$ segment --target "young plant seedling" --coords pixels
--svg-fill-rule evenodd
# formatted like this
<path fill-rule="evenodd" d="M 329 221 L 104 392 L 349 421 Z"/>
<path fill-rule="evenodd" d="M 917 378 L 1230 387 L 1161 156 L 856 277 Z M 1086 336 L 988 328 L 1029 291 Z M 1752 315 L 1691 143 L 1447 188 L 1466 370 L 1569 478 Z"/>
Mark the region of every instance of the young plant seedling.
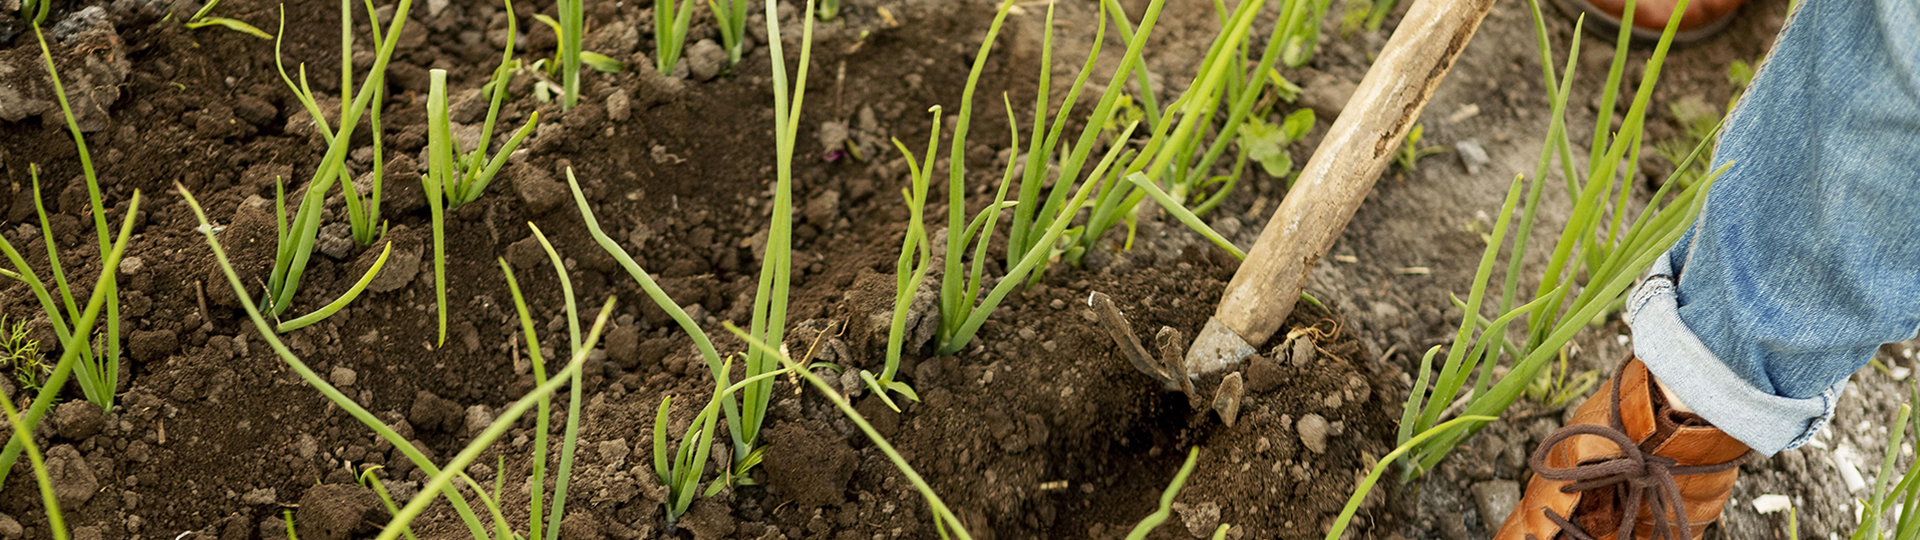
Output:
<path fill-rule="evenodd" d="M 791 259 L 793 160 L 807 84 L 813 39 L 814 18 L 804 17 L 796 78 L 789 84 L 776 1 L 766 0 L 764 9 L 770 51 L 774 101 L 776 171 L 771 220 L 751 317 L 752 336 L 769 343 L 783 343 L 792 267 Z M 772 379 L 763 379 L 745 388 L 742 396 L 741 423 L 736 442 L 734 476 L 742 476 L 763 443 L 758 439 L 772 395 Z M 750 378 L 778 369 L 778 364 L 773 358 L 759 351 L 748 350 L 745 363 L 745 377 Z M 814 10 L 814 0 L 807 0 L 804 13 Z"/>
<path fill-rule="evenodd" d="M 277 185 L 275 208 L 277 247 L 274 265 L 258 307 L 278 320 L 291 306 L 315 246 L 326 199 L 335 182 L 340 182 L 355 240 L 368 245 L 384 234 L 384 225 L 378 226 L 382 163 L 379 116 L 385 71 L 398 39 L 385 39 L 401 34 L 412 0 L 400 0 L 392 17 L 392 24 L 382 33 L 371 0 L 365 0 L 377 52 L 374 63 L 356 91 L 352 76 L 352 12 L 350 0 L 341 0 L 342 25 L 341 106 L 336 129 L 329 127 L 314 95 L 307 86 L 304 65 L 300 66 L 300 83 L 289 77 L 280 61 L 279 42 L 276 38 L 276 65 L 283 81 L 307 110 L 328 149 L 308 183 L 305 194 L 289 222 L 287 217 L 284 185 Z M 374 146 L 372 187 L 364 202 L 346 164 L 350 142 L 363 114 L 371 110 Z M 282 332 L 320 321 L 351 302 L 378 271 L 377 264 L 348 292 L 317 312 L 282 324 Z M 280 33 L 285 33 L 283 12 Z"/>
<path fill-rule="evenodd" d="M 783 341 L 791 269 L 792 161 L 811 54 L 813 19 L 807 16 L 803 27 L 797 77 L 789 87 L 775 0 L 765 1 L 770 48 L 775 99 L 776 175 L 772 217 L 753 309 L 751 337 L 774 343 Z M 758 437 L 772 394 L 772 374 L 781 371 L 773 357 L 760 350 L 749 350 L 745 362 L 745 377 L 739 384 L 742 396 L 737 402 L 727 390 L 715 394 L 719 412 L 724 414 L 734 447 L 732 466 L 722 474 L 732 482 L 745 482 L 748 470 L 765 456 Z M 628 272 L 657 306 L 666 311 L 693 340 L 716 380 L 716 389 L 733 388 L 728 369 L 705 332 L 654 281 L 621 246 L 601 229 L 571 169 L 566 178 L 591 237 Z M 694 491 L 687 483 L 698 481 L 699 473 L 686 474 L 692 467 L 704 467 L 705 458 L 686 460 L 676 458 L 672 466 L 666 466 L 664 457 L 656 462 L 656 471 L 666 485 L 679 485 L 687 495 Z M 717 422 L 711 406 L 703 412 L 704 428 L 710 430 Z M 704 430 L 699 440 L 711 442 L 713 436 Z M 664 456 L 664 446 L 656 446 L 656 456 Z M 707 443 L 695 452 L 705 454 Z M 809 0 L 806 13 L 815 8 Z M 691 430 L 682 441 L 693 438 Z"/>
<path fill-rule="evenodd" d="M 707 3 L 714 16 L 721 35 L 722 43 L 729 56 L 729 66 L 738 64 L 743 56 L 748 10 L 751 0 L 708 0 Z"/>
<path fill-rule="evenodd" d="M 1423 136 L 1424 126 L 1420 124 L 1416 124 L 1404 139 L 1399 149 L 1395 152 L 1392 164 L 1404 172 L 1413 172 L 1416 168 L 1418 161 L 1432 155 L 1447 152 L 1446 148 L 1439 146 L 1423 146 L 1419 144 Z"/>
<path fill-rule="evenodd" d="M 530 410 L 547 401 L 565 383 L 579 388 L 578 376 L 589 353 L 595 346 L 613 312 L 614 298 L 609 298 L 602 306 L 590 332 L 575 342 L 574 350 L 564 367 L 507 408 L 442 468 L 431 461 L 418 448 L 312 370 L 281 341 L 260 310 L 249 303 L 242 306 L 266 343 L 308 384 L 405 455 L 411 463 L 431 478 L 408 504 L 398 509 L 379 537 L 383 540 L 392 540 L 403 534 L 410 534 L 409 525 L 434 499 L 445 497 L 476 540 L 514 538 L 500 511 L 498 497 L 487 498 L 483 490 L 474 490 L 494 516 L 495 533 L 490 534 L 463 494 L 452 483 L 464 474 L 464 470 Z M 571 406 L 552 510 L 545 525 L 546 539 L 557 539 L 559 519 L 564 515 L 565 486 L 571 462 L 568 458 L 577 438 L 578 398 Z M 201 224 L 197 229 L 206 239 L 216 261 L 236 294 L 244 294 L 245 288 L 232 267 L 200 205 L 184 187 L 177 188 Z M 529 532 L 540 531 L 539 490 L 535 489 L 529 512 Z M 523 331 L 532 325 L 525 316 L 524 299 L 517 294 L 517 287 L 511 287 L 522 318 Z M 578 335 L 577 310 L 567 302 L 571 335 Z M 538 448 L 546 448 L 543 437 Z M 525 538 L 540 538 L 532 533 Z M 550 259 L 558 257 L 550 251 Z M 498 474 L 506 474 L 503 466 Z"/>
<path fill-rule="evenodd" d="M 87 339 L 92 336 L 95 324 L 102 314 L 102 308 L 111 303 L 114 295 L 113 279 L 131 236 L 140 198 L 137 189 L 129 202 L 128 210 L 116 238 L 103 253 L 101 272 L 83 309 L 75 311 L 79 315 L 71 319 L 73 326 L 62 333 L 64 322 L 54 322 L 61 345 L 61 355 L 53 370 L 37 393 L 23 418 L 9 421 L 15 426 L 23 426 L 28 434 L 38 426 L 71 374 L 79 369 L 86 384 L 87 370 L 100 368 L 81 359 L 92 352 Z M 21 272 L 7 276 L 25 282 L 34 293 L 50 320 L 58 321 L 59 309 L 37 277 L 33 275 L 10 244 L 0 237 L 0 247 Z M 16 463 L 19 455 L 32 438 L 10 434 L 10 440 L 4 451 L 0 451 L 0 486 Z M 105 386 L 106 394 L 111 399 L 112 386 Z M 108 323 L 113 324 L 116 317 L 110 315 Z M 104 382 L 97 379 L 92 384 Z"/>
<path fill-rule="evenodd" d="M 62 345 L 64 355 L 78 353 L 79 382 L 86 398 L 104 411 L 112 411 L 118 381 L 120 346 L 119 342 L 120 328 L 116 267 L 104 266 L 94 293 L 105 293 L 106 332 L 97 338 L 90 332 L 77 329 L 83 313 L 63 269 L 59 251 L 43 201 L 37 166 L 29 164 L 35 209 L 46 250 L 50 272 L 61 303 L 56 303 L 34 271 L 9 243 L 0 238 L 0 247 L 16 269 L 8 277 L 25 282 L 34 293 Z M 100 253 L 108 253 L 112 247 L 112 238 L 97 176 L 85 141 L 73 112 L 44 36 L 36 24 L 34 30 L 48 75 L 79 157 Z M 138 191 L 126 213 L 130 220 L 137 211 Z M 56 394 L 60 387 L 49 378 L 46 386 Z M 10 448 L 5 463 L 10 466 L 17 455 Z M 29 417 L 37 421 L 38 416 L 30 412 Z"/>
<path fill-rule="evenodd" d="M 1460 327 L 1437 371 L 1433 369 L 1437 346 L 1422 359 L 1417 383 L 1406 404 L 1398 439 L 1405 452 L 1398 452 L 1405 480 L 1429 470 L 1486 422 L 1469 422 L 1464 429 L 1446 429 L 1445 415 L 1457 397 L 1467 401 L 1457 418 L 1497 418 L 1532 384 L 1570 339 L 1623 296 L 1640 274 L 1678 240 L 1699 214 L 1709 187 L 1731 164 L 1725 164 L 1695 184 L 1681 188 L 1671 175 L 1653 196 L 1648 208 L 1630 223 L 1626 221 L 1628 180 L 1636 175 L 1645 121 L 1660 71 L 1680 19 L 1673 17 L 1646 64 L 1631 105 L 1612 138 L 1611 119 L 1600 118 L 1586 168 L 1578 173 L 1569 148 L 1564 115 L 1580 47 L 1574 41 L 1564 71 L 1558 77 L 1553 71 L 1548 33 L 1537 3 L 1530 1 L 1552 110 L 1545 145 L 1530 182 L 1517 177 L 1510 187 L 1476 272 Z M 1574 203 L 1532 300 L 1516 307 L 1518 283 L 1544 181 L 1557 154 Z M 1519 218 L 1496 311 L 1502 314 L 1489 324 L 1481 324 L 1492 271 L 1517 214 Z M 1600 111 L 1613 111 L 1631 34 L 1624 29 L 1619 35 L 1615 59 L 1602 94 Z M 1527 317 L 1526 333 L 1512 345 L 1505 339 L 1508 326 L 1523 314 Z M 1513 364 L 1502 376 L 1493 369 L 1504 351 Z M 1679 168 L 1684 169 L 1705 150 L 1702 143 Z M 1631 18 L 1633 3 L 1628 4 L 1626 17 Z M 1685 0 L 1673 12 L 1684 12 Z"/>
<path fill-rule="evenodd" d="M 12 428 L 9 434 L 14 440 L 25 441 L 25 449 L 38 486 L 42 504 L 46 515 L 52 538 L 56 540 L 65 540 L 69 538 L 63 515 L 59 507 L 52 478 L 44 458 L 33 440 L 31 430 L 13 405 L 13 397 L 0 390 L 0 414 L 4 414 L 4 420 Z"/>
<path fill-rule="evenodd" d="M 1151 137 L 1114 177 L 1102 179 L 1103 187 L 1092 207 L 1084 229 L 1072 238 L 1064 253 L 1069 262 L 1078 265 L 1110 229 L 1124 221 L 1129 229 L 1122 249 L 1130 248 L 1138 213 L 1138 203 L 1148 195 L 1133 188 L 1138 184 L 1123 179 L 1140 172 L 1182 206 L 1198 198 L 1197 213 L 1205 213 L 1219 204 L 1233 190 L 1243 172 L 1246 160 L 1257 151 L 1242 135 L 1242 127 L 1261 116 L 1253 113 L 1280 59 L 1285 42 L 1296 36 L 1316 0 L 1291 0 L 1284 4 L 1259 61 L 1248 71 L 1242 71 L 1251 50 L 1251 27 L 1261 5 L 1245 2 L 1230 13 L 1217 4 L 1223 30 L 1212 43 L 1187 91 L 1158 114 Z M 1238 141 L 1241 151 L 1230 174 L 1223 177 L 1211 174 L 1230 144 Z M 1281 164 L 1273 154 L 1284 154 L 1283 149 L 1264 148 L 1271 172 Z M 1295 119 L 1293 128 L 1302 134 L 1311 127 L 1311 119 Z M 1213 121 L 1223 109 L 1228 113 L 1216 128 Z M 1116 4 L 1106 8 L 1124 19 Z M 1207 132 L 1217 133 L 1210 143 L 1203 139 Z"/>
<path fill-rule="evenodd" d="M 891 444 L 837 391 L 809 369 L 804 368 L 781 350 L 775 349 L 766 342 L 758 339 L 729 322 L 722 322 L 726 329 L 747 343 L 751 351 L 756 351 L 773 358 L 785 366 L 785 370 L 799 375 L 831 402 L 870 439 L 909 481 L 927 502 L 933 516 L 936 530 L 942 539 L 953 538 L 964 540 L 972 539 L 963 524 L 925 480 L 914 470 Z"/>
<path fill-rule="evenodd" d="M 375 90 L 367 110 L 372 133 L 373 156 L 369 190 L 364 196 L 352 180 L 350 171 L 343 165 L 337 169 L 353 238 L 360 245 L 370 245 L 385 234 L 385 226 L 380 213 L 384 158 L 380 117 L 384 102 L 384 71 L 369 73 L 365 88 Z M 298 66 L 298 83 L 285 71 L 280 52 L 281 41 L 285 33 L 284 6 L 275 43 L 275 64 L 280 77 L 308 113 L 322 140 L 330 145 L 334 140 L 334 134 L 315 95 L 308 85 L 304 62 Z M 353 15 L 350 0 L 341 0 L 342 27 L 341 103 L 350 102 L 354 92 L 352 64 L 353 33 L 352 28 Z M 384 37 L 376 21 L 370 28 L 375 50 L 381 49 Z M 364 0 L 370 19 L 375 11 L 370 0 Z M 348 110 L 340 109 L 340 120 L 344 126 Z M 216 1 L 201 10 L 203 14 L 214 5 Z M 280 208 L 284 208 L 284 201 L 278 201 Z"/>
<path fill-rule="evenodd" d="M 557 10 L 560 17 L 558 22 L 559 52 L 559 64 L 562 72 L 563 100 L 563 110 L 570 110 L 578 104 L 580 67 L 583 58 L 584 16 L 583 5 L 585 0 L 556 0 Z"/>
<path fill-rule="evenodd" d="M 692 13 L 692 0 L 680 0 L 677 8 L 673 0 L 654 0 L 655 43 L 656 71 L 663 76 L 670 75 L 680 60 L 684 49 Z"/>
<path fill-rule="evenodd" d="M 427 107 L 428 121 L 428 174 L 421 177 L 432 220 L 436 306 L 438 327 L 438 344 L 444 344 L 447 330 L 444 217 L 446 212 L 479 198 L 511 155 L 534 129 L 539 119 L 538 111 L 489 158 L 488 152 L 500 107 L 506 97 L 508 84 L 512 76 L 514 37 L 517 27 L 513 17 L 509 16 L 507 43 L 501 60 L 484 88 L 490 95 L 490 105 L 474 148 L 465 151 L 453 135 L 446 89 L 446 70 L 431 69 Z M 513 8 L 510 0 L 505 2 L 509 13 Z"/>
<path fill-rule="evenodd" d="M 917 394 L 905 383 L 896 380 L 906 332 L 906 320 L 913 301 L 931 266 L 931 251 L 923 219 L 925 199 L 930 188 L 932 160 L 937 153 L 941 124 L 941 107 L 935 106 L 929 110 L 933 117 L 931 134 L 926 154 L 928 161 L 924 170 L 909 149 L 896 138 L 892 141 L 908 162 L 910 177 L 909 185 L 901 191 L 910 215 L 896 267 L 896 294 L 889 331 L 885 368 L 878 378 L 863 368 L 859 375 L 891 409 L 900 410 L 888 395 L 888 391 L 898 392 L 918 402 Z"/>
<path fill-rule="evenodd" d="M 187 29 L 197 29 L 209 26 L 221 26 L 234 31 L 264 39 L 271 39 L 275 37 L 246 22 L 231 18 L 210 16 L 210 12 L 218 5 L 220 0 L 211 0 L 183 24 Z"/>
<path fill-rule="evenodd" d="M 1858 528 L 1849 538 L 1858 540 L 1886 538 L 1885 532 L 1889 531 L 1895 540 L 1912 540 L 1920 538 L 1920 492 L 1920 460 L 1913 460 L 1904 471 L 1895 467 L 1896 460 L 1904 448 L 1914 444 L 1915 440 L 1908 437 L 1909 433 L 1920 434 L 1920 418 L 1912 414 L 1913 403 L 1920 402 L 1920 386 L 1912 386 L 1908 401 L 1900 407 L 1886 443 L 1886 451 L 1868 501 L 1861 501 L 1860 523 Z M 1788 528 L 1791 533 L 1797 534 L 1796 514 L 1790 512 Z M 1889 490 L 1888 482 L 1890 478 L 1897 478 Z"/>
<path fill-rule="evenodd" d="M 1013 4 L 1004 1 L 975 58 L 963 96 L 949 161 L 949 218 L 945 270 L 941 278 L 941 323 L 937 336 L 937 354 L 951 355 L 966 345 L 1003 298 L 1041 269 L 1056 253 L 1052 247 L 1066 231 L 1073 215 L 1077 213 L 1126 144 L 1111 143 L 1104 158 L 1068 200 L 1037 207 L 1030 223 L 1019 223 L 1018 202 L 1004 202 L 1007 180 L 1003 181 L 995 203 L 975 218 L 981 229 L 968 226 L 964 217 L 964 153 L 966 132 L 970 122 L 972 94 L 1000 26 Z M 1085 125 L 1078 143 L 1065 151 L 1059 175 L 1049 199 L 1060 200 L 1068 192 L 1115 113 L 1124 84 L 1138 60 L 1165 1 L 1157 0 L 1149 4 L 1139 31 L 1132 34 L 1126 53 Z M 1025 252 L 1016 259 L 1009 257 L 1008 271 L 991 291 L 980 298 L 980 270 L 993 223 L 1004 204 L 1016 206 L 1015 231 Z M 976 238 L 973 274 L 963 276 L 961 261 L 965 244 Z M 1064 107 L 1046 139 L 1057 139 L 1067 113 Z M 1042 152 L 1028 155 L 1029 168 L 1052 153 L 1042 145 Z M 1125 141 L 1139 122 L 1132 122 L 1112 141 Z M 1041 133 L 1039 122 L 1045 117 L 1045 107 L 1036 108 L 1036 133 Z M 1039 191 L 1039 183 L 1023 184 L 1022 191 Z M 1087 61 L 1091 67 L 1098 52 L 1097 41 Z M 1010 179 L 1018 172 L 1010 162 L 1006 177 Z M 930 151 L 925 162 L 931 164 L 935 159 Z M 1076 82 L 1074 90 L 1086 85 Z M 1082 69 L 1083 78 L 1091 69 Z"/>
<path fill-rule="evenodd" d="M 582 393 L 581 373 L 575 369 L 569 381 L 569 401 L 550 513 L 543 524 L 544 487 L 548 445 L 550 398 L 541 398 L 538 403 L 532 461 L 531 498 L 527 539 L 556 540 L 564 514 L 569 482 L 577 444 Z M 570 355 L 583 354 L 578 314 L 571 281 L 563 260 L 539 228 L 528 223 L 533 235 L 548 256 L 561 287 L 567 321 Z M 498 259 L 499 263 L 514 300 L 536 384 L 542 385 L 548 382 L 544 359 L 532 317 L 510 266 L 505 259 Z"/>

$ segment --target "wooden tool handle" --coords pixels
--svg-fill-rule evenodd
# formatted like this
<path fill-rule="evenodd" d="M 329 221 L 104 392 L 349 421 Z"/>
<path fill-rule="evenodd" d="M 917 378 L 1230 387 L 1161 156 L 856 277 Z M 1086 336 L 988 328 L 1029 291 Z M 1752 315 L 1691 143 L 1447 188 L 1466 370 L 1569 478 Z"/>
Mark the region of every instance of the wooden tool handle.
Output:
<path fill-rule="evenodd" d="M 1384 171 L 1438 85 L 1492 6 L 1493 0 L 1416 0 L 1273 215 L 1226 290 L 1214 317 L 1255 348 L 1280 329 L 1302 290 L 1309 270 L 1327 252 Z"/>

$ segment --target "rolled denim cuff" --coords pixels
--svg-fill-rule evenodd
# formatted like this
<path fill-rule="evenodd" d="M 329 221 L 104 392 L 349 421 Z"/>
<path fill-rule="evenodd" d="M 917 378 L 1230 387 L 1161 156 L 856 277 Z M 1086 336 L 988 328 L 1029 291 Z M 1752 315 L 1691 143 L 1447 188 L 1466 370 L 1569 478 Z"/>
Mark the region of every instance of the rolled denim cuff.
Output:
<path fill-rule="evenodd" d="M 1829 422 L 1847 380 L 1843 380 L 1814 397 L 1802 399 L 1781 397 L 1758 389 L 1729 368 L 1680 319 L 1670 256 L 1660 256 L 1626 302 L 1626 319 L 1632 330 L 1634 352 L 1661 384 L 1677 396 L 1698 415 L 1756 451 L 1769 456 L 1802 445 Z"/>

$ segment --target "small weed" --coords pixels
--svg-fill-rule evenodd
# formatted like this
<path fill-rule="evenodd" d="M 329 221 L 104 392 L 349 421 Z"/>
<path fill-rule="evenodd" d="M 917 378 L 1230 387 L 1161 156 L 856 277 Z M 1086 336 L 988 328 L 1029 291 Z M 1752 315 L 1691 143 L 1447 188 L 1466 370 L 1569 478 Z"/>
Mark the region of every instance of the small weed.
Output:
<path fill-rule="evenodd" d="M 1416 168 L 1418 161 L 1426 157 L 1448 151 L 1445 147 L 1437 146 L 1421 146 L 1420 142 L 1423 136 L 1424 126 L 1417 123 L 1406 136 L 1401 146 L 1395 153 L 1392 164 L 1404 172 L 1413 172 Z"/>
<path fill-rule="evenodd" d="M 210 12 L 218 5 L 220 0 L 211 0 L 183 24 L 187 29 L 196 29 L 211 26 L 220 26 L 235 31 L 263 39 L 273 39 L 275 36 L 270 35 L 250 24 L 240 20 L 223 17 L 209 16 Z"/>
<path fill-rule="evenodd" d="M 8 331 L 7 318 L 0 314 L 0 337 L 5 337 L 0 342 L 0 369 L 10 369 L 23 390 L 35 395 L 52 372 L 52 368 L 43 362 L 38 341 L 29 338 L 24 320 L 16 321 Z"/>

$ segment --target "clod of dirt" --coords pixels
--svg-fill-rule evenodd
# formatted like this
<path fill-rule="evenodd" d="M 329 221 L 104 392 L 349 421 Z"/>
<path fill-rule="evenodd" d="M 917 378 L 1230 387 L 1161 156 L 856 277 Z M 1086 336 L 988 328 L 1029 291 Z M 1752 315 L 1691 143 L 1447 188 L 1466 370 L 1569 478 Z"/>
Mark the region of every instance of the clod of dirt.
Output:
<path fill-rule="evenodd" d="M 375 528 L 375 511 L 381 507 L 381 502 L 372 490 L 361 486 L 349 484 L 324 484 L 309 488 L 302 496 L 294 519 L 298 537 L 308 540 L 345 540 L 355 533 L 369 531 Z"/>
<path fill-rule="evenodd" d="M 336 366 L 331 369 L 329 377 L 330 383 L 337 387 L 346 387 L 353 386 L 357 381 L 357 374 L 354 370 L 341 366 Z"/>
<path fill-rule="evenodd" d="M 1295 427 L 1301 441 L 1308 449 L 1317 454 L 1325 454 L 1327 447 L 1327 436 L 1330 429 L 1328 421 L 1320 415 L 1310 413 L 1303 416 L 1297 423 Z"/>
<path fill-rule="evenodd" d="M 98 490 L 99 485 L 92 468 L 77 449 L 71 445 L 59 445 L 47 451 L 45 460 L 57 502 L 64 508 L 79 508 L 88 502 Z"/>
<path fill-rule="evenodd" d="M 623 20 L 617 19 L 592 31 L 584 40 L 587 49 L 612 57 L 617 58 L 628 56 L 637 48 L 640 38 L 639 29 Z"/>
<path fill-rule="evenodd" d="M 80 10 L 53 25 L 49 42 L 74 115 L 83 132 L 96 132 L 109 126 L 105 111 L 121 96 L 123 84 L 132 68 L 122 41 L 100 7 L 95 6 Z M 44 125 L 64 125 L 63 115 L 55 100 L 38 47 L 14 47 L 0 54 L 0 119 L 9 122 L 19 121 L 29 116 L 40 115 Z"/>
<path fill-rule="evenodd" d="M 561 204 L 568 198 L 568 188 L 559 182 L 544 168 L 523 161 L 509 167 L 508 174 L 512 177 L 515 190 L 531 214 L 542 214 Z"/>
<path fill-rule="evenodd" d="M 737 529 L 735 518 L 731 515 L 729 505 L 721 501 L 709 498 L 699 499 L 690 507 L 689 512 L 682 517 L 679 525 L 692 532 L 696 540 L 717 540 L 731 537 Z"/>
<path fill-rule="evenodd" d="M 375 293 L 390 292 L 401 288 L 412 282 L 419 273 L 425 247 L 423 237 L 425 233 L 403 226 L 397 226 L 371 248 L 364 250 L 354 263 L 350 275 L 359 276 L 370 270 L 386 247 L 383 243 L 391 244 L 393 250 L 380 272 L 368 285 L 368 289 Z"/>
<path fill-rule="evenodd" d="M 571 512 L 564 517 L 560 526 L 560 537 L 572 540 L 599 540 L 605 537 L 598 521 L 589 512 Z"/>
<path fill-rule="evenodd" d="M 407 420 L 415 427 L 421 429 L 448 432 L 461 426 L 464 419 L 464 412 L 458 404 L 423 390 L 418 392 L 410 408 Z"/>
<path fill-rule="evenodd" d="M 1256 355 L 1249 358 L 1246 373 L 1246 382 L 1250 391 L 1257 394 L 1270 392 L 1280 387 L 1284 379 L 1280 363 L 1263 355 Z"/>
<path fill-rule="evenodd" d="M 1181 516 L 1182 521 L 1194 538 L 1205 538 L 1211 535 L 1219 524 L 1221 512 L 1221 506 L 1217 503 L 1209 501 L 1192 504 L 1182 503 L 1174 503 L 1171 508 Z"/>
<path fill-rule="evenodd" d="M 105 425 L 105 419 L 97 405 L 84 400 L 74 400 L 62 404 L 56 409 L 55 420 L 59 435 L 66 440 L 81 441 L 101 432 Z"/>
<path fill-rule="evenodd" d="M 164 330 L 152 331 L 135 331 L 130 334 L 129 341 L 129 349 L 134 359 L 143 362 L 163 359 L 178 349 L 178 336 L 173 330 Z"/>
<path fill-rule="evenodd" d="M 718 74 L 721 68 L 728 59 L 728 55 L 719 44 L 709 39 L 704 39 L 697 42 L 687 49 L 687 53 L 685 57 L 686 65 L 690 75 L 696 79 L 702 81 L 710 80 Z"/>
<path fill-rule="evenodd" d="M 323 254 L 335 260 L 343 260 L 352 255 L 356 244 L 352 237 L 351 225 L 343 221 L 336 221 L 322 226 L 315 239 L 315 248 Z"/>
<path fill-rule="evenodd" d="M 277 489 L 270 487 L 265 487 L 251 490 L 244 494 L 239 501 L 243 504 L 254 506 L 273 504 L 277 501 Z"/>
<path fill-rule="evenodd" d="M 768 432 L 765 440 L 771 441 L 768 455 L 782 456 L 782 459 L 765 461 L 772 487 L 791 497 L 802 510 L 839 504 L 843 501 L 857 461 L 853 451 L 839 434 L 816 421 L 782 422 Z"/>
<path fill-rule="evenodd" d="M 618 123 L 625 123 L 631 116 L 631 100 L 626 88 L 619 88 L 610 93 L 606 99 L 606 107 L 609 120 Z"/>
<path fill-rule="evenodd" d="M 834 222 L 840 213 L 841 199 L 841 193 L 837 190 L 828 189 L 808 201 L 803 210 L 807 222 L 817 227 L 825 228 Z"/>
<path fill-rule="evenodd" d="M 0 514 L 0 540 L 16 540 L 22 537 L 24 533 L 24 529 L 20 523 L 14 518 L 4 514 Z"/>
<path fill-rule="evenodd" d="M 605 341 L 608 358 L 626 370 L 633 370 L 639 366 L 641 358 L 639 353 L 640 335 L 637 326 L 630 324 L 612 327 L 608 332 Z"/>
<path fill-rule="evenodd" d="M 217 233 L 217 240 L 226 252 L 236 274 L 242 284 L 266 283 L 277 245 L 275 218 L 269 209 L 272 203 L 256 197 L 238 205 L 232 218 L 224 230 Z M 210 256 L 207 260 L 204 282 L 208 299 L 216 305 L 233 308 L 240 307 L 239 301 L 220 268 Z"/>

